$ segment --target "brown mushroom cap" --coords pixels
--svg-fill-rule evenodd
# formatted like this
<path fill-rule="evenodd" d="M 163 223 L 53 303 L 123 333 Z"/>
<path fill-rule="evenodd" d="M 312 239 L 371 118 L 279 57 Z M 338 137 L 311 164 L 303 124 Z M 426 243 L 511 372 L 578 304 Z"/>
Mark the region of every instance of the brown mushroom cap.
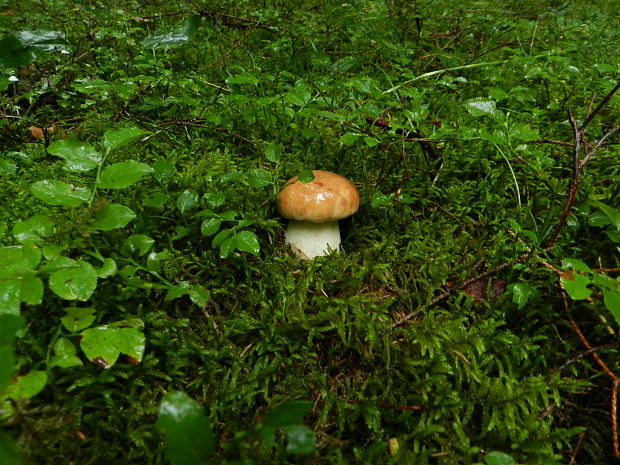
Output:
<path fill-rule="evenodd" d="M 344 177 L 334 173 L 318 170 L 313 170 L 314 179 L 310 182 L 306 183 L 298 181 L 298 177 L 291 178 L 285 185 L 284 189 L 279 193 L 277 201 L 277 208 L 281 215 L 285 218 L 316 223 L 335 221 L 349 216 L 356 212 L 359 206 L 359 195 L 354 185 Z"/>

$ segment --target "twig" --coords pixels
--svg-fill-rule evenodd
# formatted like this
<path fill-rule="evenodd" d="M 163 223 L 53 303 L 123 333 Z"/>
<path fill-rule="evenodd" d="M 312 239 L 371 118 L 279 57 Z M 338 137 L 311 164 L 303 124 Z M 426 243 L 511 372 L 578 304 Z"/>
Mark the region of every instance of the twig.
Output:
<path fill-rule="evenodd" d="M 547 248 L 548 247 L 552 246 L 555 242 L 567 220 L 575 200 L 579 180 L 580 168 L 581 170 L 579 156 L 581 148 L 581 135 L 572 114 L 569 108 L 568 113 L 569 121 L 574 133 L 574 144 L 572 162 L 572 176 L 569 190 L 569 194 L 559 221 L 550 238 L 546 243 Z"/>
<path fill-rule="evenodd" d="M 611 99 L 616 92 L 620 89 L 620 79 L 609 93 L 603 99 L 599 104 L 586 118 L 580 128 L 581 131 L 584 131 L 596 115 L 600 112 L 602 108 L 604 108 Z"/>
<path fill-rule="evenodd" d="M 614 381 L 612 385 L 611 396 L 611 404 L 610 406 L 611 410 L 610 421 L 611 423 L 612 439 L 614 455 L 615 458 L 620 459 L 620 447 L 618 435 L 617 420 L 617 399 L 618 381 Z"/>

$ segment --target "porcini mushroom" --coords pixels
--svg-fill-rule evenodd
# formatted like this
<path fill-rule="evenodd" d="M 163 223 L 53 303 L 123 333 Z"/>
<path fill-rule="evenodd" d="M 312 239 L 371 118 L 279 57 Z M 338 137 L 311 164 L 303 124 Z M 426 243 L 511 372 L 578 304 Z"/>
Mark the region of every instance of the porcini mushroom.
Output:
<path fill-rule="evenodd" d="M 302 259 L 309 259 L 325 255 L 331 250 L 336 251 L 340 249 L 341 240 L 338 220 L 345 218 L 356 212 L 359 206 L 359 195 L 354 185 L 344 177 L 334 173 L 318 170 L 312 170 L 314 179 L 306 183 L 302 182 L 296 177 L 289 180 L 277 198 L 277 208 L 281 215 L 290 220 L 285 235 L 285 240 Z"/>

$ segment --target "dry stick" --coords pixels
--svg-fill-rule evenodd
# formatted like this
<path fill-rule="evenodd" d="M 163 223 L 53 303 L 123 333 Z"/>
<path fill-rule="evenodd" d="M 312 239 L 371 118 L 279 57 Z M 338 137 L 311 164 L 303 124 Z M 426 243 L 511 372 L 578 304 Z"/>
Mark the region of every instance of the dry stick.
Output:
<path fill-rule="evenodd" d="M 581 131 L 584 131 L 596 115 L 600 112 L 602 108 L 606 106 L 613 96 L 620 88 L 620 79 L 614 87 L 599 104 L 594 111 L 590 113 L 584 121 L 580 128 Z"/>
<path fill-rule="evenodd" d="M 612 439 L 614 454 L 615 458 L 620 459 L 620 446 L 618 437 L 617 422 L 617 390 L 619 385 L 618 381 L 614 381 L 612 385 L 611 398 L 611 416 L 610 418 L 612 434 Z"/>

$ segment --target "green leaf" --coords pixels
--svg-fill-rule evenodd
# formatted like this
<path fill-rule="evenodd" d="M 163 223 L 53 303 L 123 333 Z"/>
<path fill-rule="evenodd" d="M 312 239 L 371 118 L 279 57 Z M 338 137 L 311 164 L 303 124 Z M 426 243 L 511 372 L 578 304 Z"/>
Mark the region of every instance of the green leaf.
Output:
<path fill-rule="evenodd" d="M 260 251 L 260 247 L 258 239 L 255 233 L 251 231 L 244 230 L 239 232 L 233 236 L 233 247 L 241 251 L 251 253 L 257 257 Z"/>
<path fill-rule="evenodd" d="M 501 111 L 496 108 L 496 101 L 483 97 L 478 97 L 470 99 L 465 102 L 465 106 L 469 113 L 475 116 L 482 116 L 484 115 L 489 116 L 495 119 L 499 119 L 503 115 Z"/>
<path fill-rule="evenodd" d="M 223 220 L 219 218 L 207 218 L 202 222 L 201 227 L 201 234 L 205 236 L 210 236 L 217 233 Z"/>
<path fill-rule="evenodd" d="M 311 429 L 304 425 L 294 425 L 283 428 L 287 435 L 288 442 L 286 448 L 289 453 L 297 455 L 310 454 L 316 451 L 315 438 L 315 434 Z"/>
<path fill-rule="evenodd" d="M 98 167 L 102 160 L 101 155 L 95 150 L 93 146 L 88 143 L 79 141 L 72 137 L 65 139 L 60 139 L 50 144 L 47 150 L 51 154 L 62 158 L 66 161 L 64 169 L 72 171 L 88 171 Z"/>
<path fill-rule="evenodd" d="M 49 287 L 55 294 L 64 299 L 85 301 L 89 299 L 95 290 L 97 283 L 97 273 L 91 264 L 87 262 L 79 261 L 77 267 L 62 269 L 52 273 L 49 278 Z"/>
<path fill-rule="evenodd" d="M 39 278 L 32 273 L 31 274 L 23 276 L 20 282 L 21 286 L 20 295 L 20 300 L 25 303 L 31 305 L 36 305 L 41 304 L 42 301 L 44 288 L 43 283 L 40 278 Z"/>
<path fill-rule="evenodd" d="M 20 280 L 16 279 L 14 280 L 0 281 L 0 315 L 6 314 L 11 315 L 19 315 L 20 311 L 21 284 Z"/>
<path fill-rule="evenodd" d="M 96 269 L 97 277 L 100 278 L 104 278 L 109 277 L 115 275 L 117 271 L 117 267 L 116 263 L 113 259 L 109 258 L 105 258 L 100 268 Z"/>
<path fill-rule="evenodd" d="M 68 307 L 64 309 L 67 314 L 61 318 L 61 322 L 66 329 L 71 332 L 75 332 L 80 331 L 90 326 L 95 320 L 95 309 L 88 307 Z"/>
<path fill-rule="evenodd" d="M 106 204 L 94 214 L 94 222 L 90 224 L 90 229 L 95 230 L 110 230 L 124 227 L 131 221 L 136 218 L 136 214 L 126 206 L 118 204 Z"/>
<path fill-rule="evenodd" d="M 23 459 L 20 452 L 18 447 L 13 439 L 7 434 L 0 430 L 0 465 L 24 465 Z M 0 47 L 2 47 L 1 43 Z"/>
<path fill-rule="evenodd" d="M 362 134 L 351 133 L 347 133 L 343 135 L 342 135 L 339 140 L 342 145 L 349 146 L 353 145 L 359 138 L 364 137 Z"/>
<path fill-rule="evenodd" d="M 566 258 L 562 260 L 562 267 L 566 269 L 567 268 L 572 268 L 576 271 L 585 272 L 590 272 L 591 268 L 581 260 L 573 258 Z"/>
<path fill-rule="evenodd" d="M 137 252 L 138 256 L 142 256 L 146 254 L 151 248 L 155 241 L 155 240 L 148 236 L 139 234 L 132 235 L 123 242 L 120 249 L 121 253 L 127 256 L 130 256 Z"/>
<path fill-rule="evenodd" d="M 502 452 L 495 451 L 487 453 L 484 457 L 485 463 L 487 465 L 517 465 L 517 462 L 510 456 Z"/>
<path fill-rule="evenodd" d="M 37 30 L 30 31 L 26 30 L 12 33 L 0 39 L 0 67 L 11 68 L 17 68 L 31 63 L 36 60 L 37 56 L 43 52 L 48 52 L 67 49 L 68 45 L 63 33 L 55 31 Z"/>
<path fill-rule="evenodd" d="M 180 46 L 190 41 L 196 36 L 198 28 L 200 24 L 200 15 L 192 15 L 186 19 L 177 27 L 171 30 L 157 30 L 154 34 L 147 37 L 142 43 L 143 46 L 149 48 L 158 49 L 156 48 L 166 49 Z"/>
<path fill-rule="evenodd" d="M 601 202 L 596 202 L 596 204 L 600 209 L 609 219 L 614 226 L 620 231 L 620 211 L 605 204 Z"/>
<path fill-rule="evenodd" d="M 301 424 L 305 415 L 309 412 L 312 406 L 312 401 L 288 401 L 272 408 L 267 415 L 263 418 L 262 425 L 266 426 L 283 427 Z"/>
<path fill-rule="evenodd" d="M 306 183 L 310 182 L 314 180 L 314 175 L 312 171 L 312 170 L 307 169 L 302 171 L 301 172 L 298 177 L 298 181 L 303 182 L 301 183 Z"/>
<path fill-rule="evenodd" d="M 50 366 L 57 366 L 63 368 L 67 368 L 69 367 L 83 365 L 82 361 L 76 355 L 76 347 L 66 338 L 59 338 L 53 346 L 54 355 L 50 361 Z"/>
<path fill-rule="evenodd" d="M 0 360 L 3 360 L 0 364 L 0 393 L 4 392 L 10 384 L 14 368 L 14 356 L 12 350 L 12 345 L 18 333 L 24 324 L 24 319 L 18 315 L 15 315 L 3 313 L 0 307 Z"/>
<path fill-rule="evenodd" d="M 198 200 L 199 198 L 197 192 L 192 189 L 187 189 L 178 196 L 176 200 L 176 204 L 180 212 L 183 213 L 188 210 L 194 207 L 198 204 Z"/>
<path fill-rule="evenodd" d="M 593 292 L 586 287 L 591 284 L 591 279 L 587 276 L 570 270 L 563 272 L 560 280 L 562 286 L 570 297 L 575 300 L 583 300 L 589 298 Z"/>
<path fill-rule="evenodd" d="M 205 307 L 209 300 L 210 294 L 209 290 L 199 285 L 195 285 L 190 288 L 189 292 L 189 296 L 192 302 L 201 307 Z"/>
<path fill-rule="evenodd" d="M 7 390 L 7 394 L 11 399 L 18 400 L 26 399 L 34 396 L 41 392 L 47 383 L 47 375 L 45 371 L 32 370 L 25 375 L 18 376 L 16 382 L 10 385 Z"/>
<path fill-rule="evenodd" d="M 59 181 L 42 180 L 31 184 L 31 191 L 33 195 L 47 204 L 60 206 L 71 207 L 78 205 L 89 200 L 91 194 L 90 190 L 81 187 L 77 187 L 72 184 L 66 183 Z"/>
<path fill-rule="evenodd" d="M 183 392 L 175 391 L 168 393 L 164 396 L 160 405 L 156 425 L 163 434 L 165 439 L 167 459 L 174 465 L 195 465 L 203 463 L 214 454 L 214 443 L 211 425 L 204 413 L 201 406 Z"/>
<path fill-rule="evenodd" d="M 608 290 L 603 290 L 604 302 L 606 307 L 611 313 L 616 321 L 617 325 L 620 326 L 620 293 Z"/>
<path fill-rule="evenodd" d="M 99 180 L 98 187 L 103 188 L 111 188 L 116 189 L 128 187 L 136 183 L 144 176 L 154 171 L 153 168 L 147 164 L 132 160 L 122 162 L 116 163 L 108 166 L 104 169 Z"/>
<path fill-rule="evenodd" d="M 49 216 L 43 215 L 35 215 L 24 221 L 18 220 L 13 227 L 13 235 L 17 241 L 23 244 L 38 244 L 43 242 L 43 238 L 51 234 L 55 225 Z"/>
<path fill-rule="evenodd" d="M 512 302 L 517 304 L 518 309 L 523 309 L 529 300 L 529 299 L 537 294 L 537 289 L 525 283 L 515 283 L 508 286 L 508 290 L 512 292 Z"/>
<path fill-rule="evenodd" d="M 248 184 L 252 187 L 256 188 L 268 186 L 272 183 L 272 177 L 271 172 L 264 169 L 253 169 L 248 171 L 247 176 Z"/>
<path fill-rule="evenodd" d="M 152 164 L 153 170 L 153 175 L 157 180 L 162 181 L 170 178 L 174 175 L 176 171 L 176 167 L 171 163 L 165 160 L 157 160 Z"/>
<path fill-rule="evenodd" d="M 273 163 L 277 162 L 279 160 L 282 151 L 280 145 L 275 142 L 277 141 L 271 141 L 266 148 L 264 153 L 267 160 Z"/>
<path fill-rule="evenodd" d="M 135 127 L 109 130 L 104 133 L 103 141 L 104 145 L 109 152 L 132 143 L 144 136 L 150 134 L 149 132 Z"/>
<path fill-rule="evenodd" d="M 145 337 L 140 331 L 134 328 L 126 327 L 121 328 L 105 326 L 101 326 L 93 328 L 87 329 L 82 332 L 82 337 L 80 344 L 83 351 L 89 360 L 103 368 L 109 368 L 116 363 L 118 357 L 121 353 L 127 355 L 138 362 L 142 360 L 145 348 Z"/>

